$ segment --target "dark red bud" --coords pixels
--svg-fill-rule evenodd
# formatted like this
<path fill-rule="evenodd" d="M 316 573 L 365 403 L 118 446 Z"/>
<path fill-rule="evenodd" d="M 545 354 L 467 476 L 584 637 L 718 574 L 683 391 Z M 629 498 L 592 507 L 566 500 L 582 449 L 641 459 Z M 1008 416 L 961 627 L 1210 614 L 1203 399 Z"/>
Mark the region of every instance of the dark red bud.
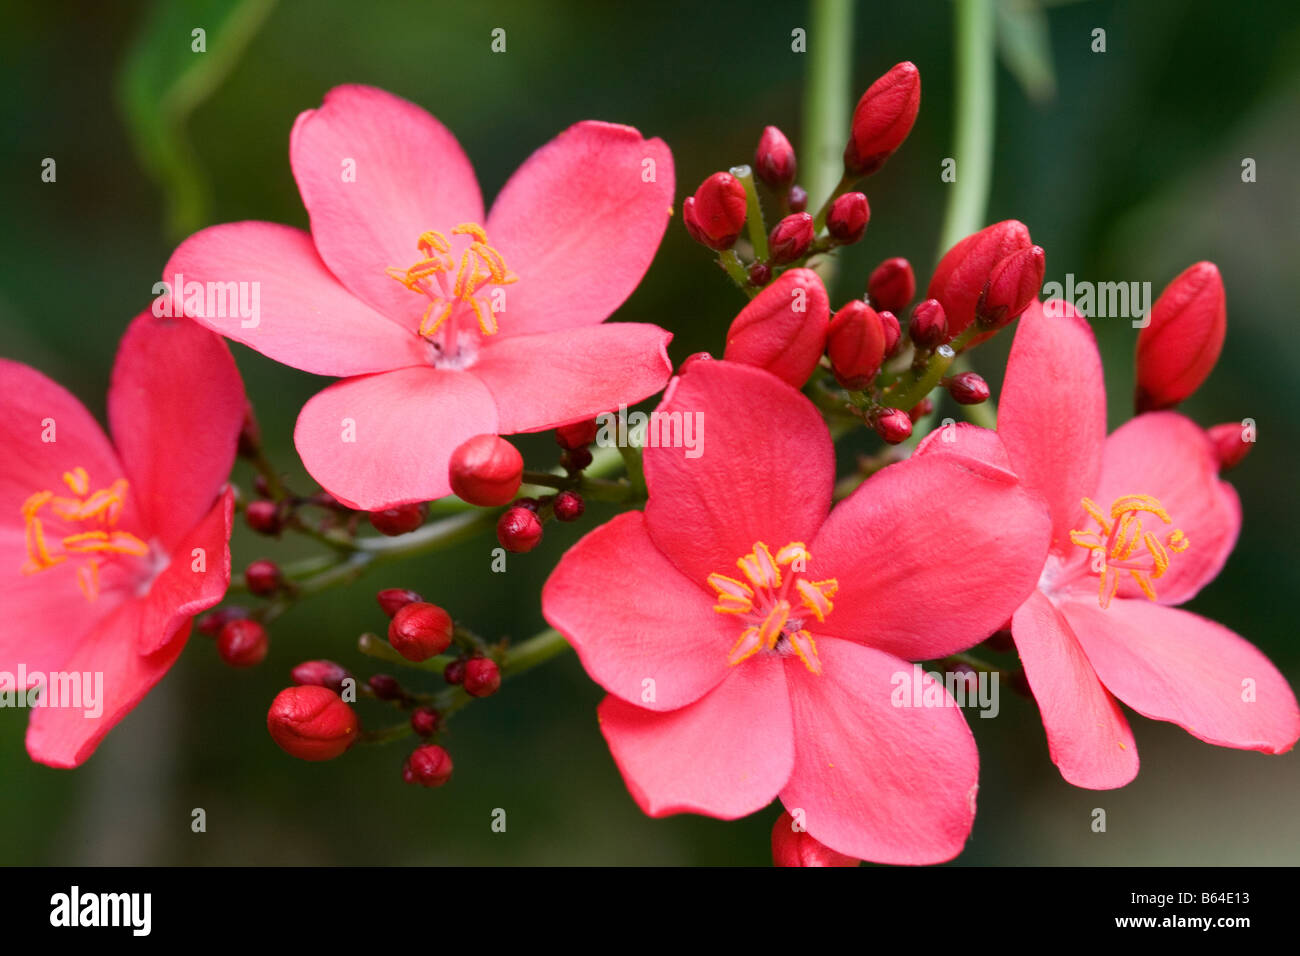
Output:
<path fill-rule="evenodd" d="M 976 305 L 996 266 L 1009 255 L 1032 245 L 1027 227 L 1019 221 L 1007 220 L 992 225 L 959 241 L 940 259 L 927 291 L 927 297 L 938 299 L 943 305 L 948 318 L 949 334 L 953 337 L 959 335 L 974 321 Z"/>
<path fill-rule="evenodd" d="M 422 596 L 413 590 L 405 589 L 391 588 L 379 591 L 376 596 L 377 602 L 386 615 L 391 619 L 403 607 L 414 602 L 423 602 Z"/>
<path fill-rule="evenodd" d="M 852 120 L 851 135 L 844 154 L 844 167 L 851 175 L 868 175 L 878 170 L 907 137 L 918 113 L 921 94 L 920 72 L 910 61 L 895 65 L 868 88 L 858 102 Z"/>
<path fill-rule="evenodd" d="M 267 559 L 259 559 L 249 564 L 245 571 L 245 582 L 250 593 L 260 596 L 269 596 L 281 588 L 282 580 L 281 572 L 277 564 Z"/>
<path fill-rule="evenodd" d="M 796 260 L 804 255 L 812 243 L 815 235 L 813 217 L 804 211 L 784 217 L 773 229 L 769 237 L 770 259 L 773 264 L 783 264 Z"/>
<path fill-rule="evenodd" d="M 868 281 L 868 293 L 871 303 L 876 309 L 897 313 L 903 311 L 915 296 L 915 277 L 909 261 L 905 258 L 895 257 L 884 261 L 873 270 Z"/>
<path fill-rule="evenodd" d="M 766 263 L 756 262 L 751 264 L 748 270 L 748 276 L 750 284 L 757 287 L 765 286 L 771 280 L 772 274 L 772 270 Z"/>
<path fill-rule="evenodd" d="M 374 674 L 367 682 L 370 689 L 377 699 L 387 701 L 399 700 L 405 697 L 405 692 L 396 678 L 386 674 Z"/>
<path fill-rule="evenodd" d="M 563 522 L 569 522 L 574 521 L 581 517 L 585 509 L 585 503 L 581 496 L 575 492 L 565 490 L 556 495 L 553 504 L 553 510 L 557 519 Z"/>
<path fill-rule="evenodd" d="M 778 191 L 788 189 L 793 183 L 797 169 L 796 156 L 794 150 L 786 136 L 775 126 L 767 126 L 762 133 L 756 150 L 754 169 L 755 175 L 768 186 Z"/>
<path fill-rule="evenodd" d="M 963 372 L 950 378 L 947 383 L 947 389 L 950 395 L 959 405 L 975 405 L 980 404 L 988 400 L 990 396 L 990 389 L 983 377 L 974 372 Z"/>
<path fill-rule="evenodd" d="M 200 632 L 210 637 L 216 637 L 228 621 L 243 619 L 249 616 L 249 609 L 238 606 L 229 606 L 212 611 L 198 618 L 196 626 Z"/>
<path fill-rule="evenodd" d="M 589 419 L 556 428 L 555 433 L 556 440 L 560 447 L 566 450 L 575 450 L 589 446 L 595 441 L 599 428 L 598 422 L 594 419 Z"/>
<path fill-rule="evenodd" d="M 217 649 L 222 660 L 231 667 L 242 668 L 255 666 L 264 660 L 269 650 L 269 642 L 266 628 L 260 623 L 250 619 L 229 621 L 223 626 L 217 638 Z"/>
<path fill-rule="evenodd" d="M 300 663 L 291 670 L 291 679 L 295 685 L 312 685 L 326 688 L 335 693 L 342 693 L 344 681 L 352 678 L 351 673 L 336 662 L 325 660 L 314 660 Z"/>
<path fill-rule="evenodd" d="M 592 463 L 594 457 L 588 448 L 578 448 L 565 451 L 562 455 L 562 462 L 565 468 L 572 474 L 582 471 Z"/>
<path fill-rule="evenodd" d="M 277 696 L 269 709 L 267 721 L 268 731 L 278 746 L 292 756 L 309 761 L 322 761 L 339 757 L 358 738 L 359 722 L 353 709 L 332 691 L 320 686 L 306 685 L 283 689 Z"/>
<path fill-rule="evenodd" d="M 371 526 L 385 536 L 399 536 L 415 530 L 423 524 L 426 514 L 426 507 L 424 503 L 411 503 L 368 513 Z"/>
<path fill-rule="evenodd" d="M 403 780 L 409 783 L 431 788 L 443 786 L 449 779 L 453 771 L 453 762 L 447 751 L 438 745 L 425 745 L 418 748 L 408 757 L 403 770 Z"/>
<path fill-rule="evenodd" d="M 466 662 L 463 683 L 465 691 L 473 697 L 483 697 L 490 696 L 500 688 L 501 678 L 499 668 L 495 661 L 488 658 L 474 658 Z"/>
<path fill-rule="evenodd" d="M 466 674 L 466 661 L 458 659 L 449 663 L 444 669 L 443 676 L 445 681 L 451 685 L 458 685 L 463 684 Z"/>
<path fill-rule="evenodd" d="M 847 389 L 857 391 L 869 387 L 878 372 L 884 356 L 885 334 L 879 315 L 861 300 L 853 300 L 839 310 L 832 319 L 828 331 L 826 353 L 830 361 L 832 372 L 840 385 Z"/>
<path fill-rule="evenodd" d="M 422 737 L 428 737 L 436 732 L 440 724 L 440 716 L 436 710 L 428 707 L 419 707 L 412 711 L 410 722 L 413 732 Z"/>
<path fill-rule="evenodd" d="M 995 330 L 1003 327 L 1018 317 L 1036 300 L 1041 289 L 1045 272 L 1045 252 L 1040 246 L 1033 246 L 1012 253 L 995 265 L 987 284 L 977 300 L 975 311 L 976 320 L 982 329 Z"/>
<path fill-rule="evenodd" d="M 390 644 L 406 659 L 415 662 L 424 661 L 443 652 L 452 642 L 454 626 L 450 615 L 442 608 L 427 602 L 412 602 L 399 609 L 390 623 L 388 633 Z"/>
<path fill-rule="evenodd" d="M 858 242 L 864 236 L 870 217 L 870 208 L 866 195 L 860 192 L 850 192 L 837 197 L 832 204 L 827 216 L 826 225 L 831 236 L 842 244 L 850 244 Z"/>
<path fill-rule="evenodd" d="M 918 349 L 933 349 L 947 340 L 949 331 L 946 314 L 942 305 L 936 299 L 926 299 L 914 308 L 908 328 L 909 336 Z"/>
<path fill-rule="evenodd" d="M 537 514 L 526 508 L 515 506 L 503 513 L 498 522 L 497 535 L 499 543 L 508 551 L 515 553 L 525 553 L 534 549 L 541 540 L 543 533 L 542 525 Z"/>
<path fill-rule="evenodd" d="M 885 350 L 884 354 L 886 359 L 893 357 L 898 351 L 902 338 L 901 324 L 893 312 L 886 310 L 878 312 L 884 332 L 885 340 Z"/>
<path fill-rule="evenodd" d="M 260 534 L 271 536 L 277 536 L 282 529 L 282 521 L 279 507 L 276 503 L 266 500 L 253 500 L 246 505 L 245 512 L 246 523 L 254 531 Z"/>
<path fill-rule="evenodd" d="M 708 244 L 715 249 L 729 248 L 738 237 L 745 224 L 747 201 L 744 186 L 729 172 L 717 172 L 706 179 L 695 192 L 693 214 L 695 223 Z"/>
<path fill-rule="evenodd" d="M 912 432 L 912 422 L 907 411 L 891 408 L 882 410 L 873 417 L 873 427 L 877 434 L 888 444 L 898 444 L 909 438 Z"/>
<path fill-rule="evenodd" d="M 251 402 L 246 399 L 245 404 L 244 417 L 237 443 L 237 453 L 241 456 L 248 458 L 255 458 L 261 445 L 261 432 Z"/>

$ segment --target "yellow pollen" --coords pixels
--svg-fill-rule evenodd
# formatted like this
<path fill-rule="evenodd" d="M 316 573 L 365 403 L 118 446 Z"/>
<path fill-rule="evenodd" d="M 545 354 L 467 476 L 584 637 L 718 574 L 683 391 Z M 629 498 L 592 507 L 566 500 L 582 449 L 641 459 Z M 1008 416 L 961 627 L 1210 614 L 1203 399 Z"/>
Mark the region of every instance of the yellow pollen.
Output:
<path fill-rule="evenodd" d="M 487 286 L 503 286 L 517 282 L 519 277 L 510 272 L 501 253 L 489 244 L 486 232 L 478 223 L 461 223 L 451 230 L 452 235 L 468 236 L 472 242 L 461 252 L 458 263 L 453 259 L 451 244 L 446 235 L 437 231 L 422 232 L 416 245 L 423 258 L 405 269 L 390 267 L 385 270 L 388 275 L 410 290 L 427 296 L 430 301 L 423 314 L 418 331 L 421 336 L 432 339 L 454 311 L 457 304 L 467 306 L 474 316 L 482 334 L 488 336 L 497 334 L 498 324 L 490 300 L 480 292 Z M 442 273 L 451 276 L 454 272 L 449 295 L 442 280 L 435 278 Z"/>
<path fill-rule="evenodd" d="M 1132 494 L 1116 498 L 1107 513 L 1088 497 L 1082 499 L 1082 507 L 1098 525 L 1097 531 L 1071 530 L 1070 537 L 1074 545 L 1087 549 L 1100 559 L 1098 604 L 1105 610 L 1115 595 L 1123 575 L 1127 573 L 1149 600 L 1155 601 L 1157 596 L 1153 582 L 1164 575 L 1171 563 L 1171 555 L 1185 551 L 1190 543 L 1181 529 L 1174 529 L 1162 540 L 1154 533 L 1143 528 L 1143 515 L 1150 515 L 1167 525 L 1173 521 L 1158 499 L 1148 495 Z"/>
<path fill-rule="evenodd" d="M 727 657 L 732 667 L 761 651 L 795 654 L 811 673 L 821 674 L 814 638 L 802 625 L 808 617 L 822 623 L 833 608 L 832 599 L 839 588 L 835 579 L 812 581 L 802 577 L 812 558 L 803 542 L 792 542 L 779 549 L 774 556 L 770 548 L 761 541 L 755 543 L 752 551 L 736 560 L 742 577 L 718 573 L 709 574 L 707 581 L 716 594 L 715 612 L 739 616 L 742 621 L 741 634 Z"/>
<path fill-rule="evenodd" d="M 33 575 L 64 563 L 71 557 L 86 557 L 76 568 L 77 584 L 88 600 L 94 601 L 99 593 L 99 567 L 106 556 L 115 554 L 140 557 L 149 553 L 148 545 L 135 535 L 114 528 L 124 506 L 128 485 L 126 479 L 118 479 L 107 487 L 90 493 L 90 479 L 85 469 L 79 466 L 63 475 L 63 481 L 74 497 L 57 496 L 50 490 L 39 491 L 29 496 L 21 507 L 25 528 L 26 559 L 20 569 L 23 575 Z M 71 533 L 47 535 L 51 520 L 40 517 L 47 504 L 53 515 L 53 525 L 92 525 L 86 530 L 63 529 Z"/>

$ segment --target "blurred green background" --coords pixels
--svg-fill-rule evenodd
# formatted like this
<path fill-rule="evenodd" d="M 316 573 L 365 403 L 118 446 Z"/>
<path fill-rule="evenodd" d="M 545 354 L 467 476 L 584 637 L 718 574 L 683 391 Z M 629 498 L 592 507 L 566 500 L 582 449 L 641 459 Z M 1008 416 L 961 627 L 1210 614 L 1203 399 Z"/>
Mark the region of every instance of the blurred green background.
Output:
<path fill-rule="evenodd" d="M 749 159 L 763 124 L 779 124 L 798 145 L 803 77 L 820 39 L 809 35 L 807 55 L 790 52 L 790 30 L 810 23 L 800 3 L 480 4 L 324 1 L 268 5 L 265 21 L 220 21 L 217 2 L 166 5 L 7 2 L 0 31 L 1 206 L 0 351 L 65 383 L 101 417 L 112 355 L 126 322 L 144 307 L 174 242 L 169 216 L 307 223 L 286 159 L 291 122 L 338 82 L 375 83 L 427 107 L 459 136 L 490 198 L 533 148 L 585 117 L 625 122 L 666 140 L 675 154 L 679 200 L 710 172 Z M 445 740 L 457 763 L 453 784 L 434 792 L 401 784 L 405 744 L 360 749 L 326 766 L 293 762 L 265 734 L 265 708 L 300 659 L 331 656 L 363 675 L 373 672 L 353 648 L 357 633 L 385 625 L 372 597 L 378 587 L 413 586 L 486 634 L 524 637 L 541 628 L 538 589 L 561 551 L 604 516 L 595 508 L 579 525 L 550 529 L 544 547 L 491 575 L 487 540 L 370 576 L 349 590 L 315 597 L 276 622 L 270 659 L 250 673 L 224 668 L 209 641 L 196 637 L 173 672 L 76 773 L 32 765 L 23 749 L 24 712 L 0 712 L 0 863 L 373 864 L 766 864 L 774 807 L 736 824 L 691 817 L 649 820 L 628 797 L 594 721 L 600 692 L 568 654 L 456 717 Z M 1204 424 L 1255 417 L 1260 443 L 1233 478 L 1246 506 L 1242 539 L 1225 572 L 1190 605 L 1247 636 L 1300 684 L 1293 597 L 1298 593 L 1295 387 L 1300 343 L 1289 327 L 1299 294 L 1300 7 L 1290 1 L 1226 5 L 1217 0 L 1050 4 L 1046 13 L 1056 94 L 1037 100 L 1000 64 L 994 181 L 987 221 L 1019 217 L 1049 254 L 1047 278 L 1164 283 L 1193 260 L 1216 260 L 1227 284 L 1230 332 L 1218 370 L 1184 409 Z M 982 753 L 980 812 L 962 864 L 1300 863 L 1299 760 L 1209 747 L 1171 726 L 1132 716 L 1144 766 L 1135 784 L 1098 794 L 1066 786 L 1050 763 L 1034 705 L 1007 692 L 998 720 L 971 719 Z M 910 140 L 868 187 L 874 216 L 866 239 L 844 256 L 834 300 L 862 294 L 868 270 L 884 256 L 907 255 L 927 282 L 946 195 L 939 163 L 952 152 L 952 6 L 943 1 L 857 6 L 853 97 L 898 59 L 915 60 L 925 80 L 921 115 Z M 674 359 L 720 344 L 742 298 L 674 220 L 646 280 L 618 315 L 672 329 Z M 182 192 L 177 212 L 145 171 L 117 102 L 118 77 L 131 50 L 143 43 L 137 95 L 189 49 L 191 26 L 208 28 L 209 57 L 229 59 L 228 74 L 189 76 L 142 132 Z M 273 456 L 306 487 L 289 438 L 298 408 L 325 382 L 235 347 Z M 1134 329 L 1114 319 L 1095 322 L 1108 370 L 1112 428 L 1129 416 Z M 240 529 L 235 562 L 301 554 L 301 545 L 256 539 Z M 1009 335 L 974 358 L 994 383 Z M 522 447 L 538 465 L 554 460 L 549 436 L 533 436 Z M 1108 833 L 1090 832 L 1093 807 L 1108 810 Z M 492 28 L 507 29 L 507 53 L 489 51 Z M 1258 182 L 1241 182 L 1242 158 L 1257 160 Z M 40 181 L 43 158 L 57 159 L 57 183 Z M 392 717 L 362 702 L 362 719 L 381 725 Z M 207 810 L 207 833 L 190 832 L 194 807 Z M 508 832 L 491 832 L 491 812 L 507 809 Z M 1090 51 L 1096 27 L 1107 30 L 1107 52 Z M 251 37 L 237 59 L 230 38 Z"/>

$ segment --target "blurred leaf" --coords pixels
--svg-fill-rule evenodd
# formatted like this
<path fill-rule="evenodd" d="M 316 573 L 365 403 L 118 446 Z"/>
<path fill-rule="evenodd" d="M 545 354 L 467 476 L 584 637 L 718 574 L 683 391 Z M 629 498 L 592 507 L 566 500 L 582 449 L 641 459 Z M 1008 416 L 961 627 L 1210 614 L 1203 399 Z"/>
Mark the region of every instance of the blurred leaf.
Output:
<path fill-rule="evenodd" d="M 997 7 L 997 31 L 1000 50 L 1004 62 L 1017 79 L 1028 97 L 1035 102 L 1044 102 L 1054 97 L 1056 86 L 1047 18 L 1040 0 L 999 0 Z"/>
<path fill-rule="evenodd" d="M 183 129 L 188 116 L 219 86 L 273 7 L 275 0 L 190 0 L 184 3 L 157 0 L 117 74 L 118 103 L 142 164 L 162 188 L 167 205 L 166 228 L 170 238 L 179 239 L 203 226 L 209 199 L 206 178 Z M 195 30 L 203 29 L 203 52 L 195 52 Z"/>

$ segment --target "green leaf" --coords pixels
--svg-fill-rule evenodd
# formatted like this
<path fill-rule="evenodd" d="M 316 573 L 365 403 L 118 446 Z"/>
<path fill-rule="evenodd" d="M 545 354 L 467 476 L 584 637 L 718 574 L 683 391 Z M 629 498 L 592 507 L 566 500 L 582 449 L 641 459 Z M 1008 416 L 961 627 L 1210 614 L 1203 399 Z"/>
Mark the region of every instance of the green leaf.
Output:
<path fill-rule="evenodd" d="M 1049 100 L 1055 95 L 1056 85 L 1047 18 L 1040 0 L 999 0 L 997 7 L 997 33 L 1002 59 L 1031 100 L 1038 102 Z"/>
<path fill-rule="evenodd" d="M 117 102 L 143 167 L 161 185 L 166 203 L 166 231 L 172 240 L 180 239 L 206 224 L 209 201 L 209 183 L 183 129 L 188 116 L 219 87 L 274 5 L 274 0 L 190 0 L 184 3 L 156 0 L 119 70 L 117 78 Z"/>

